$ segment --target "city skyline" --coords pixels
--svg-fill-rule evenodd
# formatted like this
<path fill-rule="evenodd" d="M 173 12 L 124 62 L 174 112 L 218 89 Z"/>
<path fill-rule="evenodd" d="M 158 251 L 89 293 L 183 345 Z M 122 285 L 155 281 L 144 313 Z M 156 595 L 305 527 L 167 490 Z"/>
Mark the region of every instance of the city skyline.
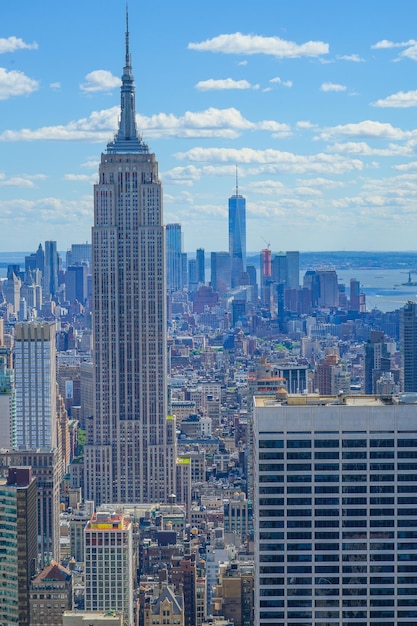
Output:
<path fill-rule="evenodd" d="M 247 250 L 260 250 L 268 239 L 274 249 L 319 250 L 406 250 L 415 248 L 413 232 L 417 222 L 414 206 L 417 193 L 416 126 L 416 5 L 408 0 L 378 2 L 378 12 L 357 3 L 264 2 L 263 11 L 254 11 L 247 0 L 238 7 L 217 2 L 199 8 L 199 19 L 194 20 L 188 2 L 181 0 L 173 5 L 163 0 L 156 21 L 135 6 L 129 7 L 132 30 L 132 53 L 136 61 L 137 125 L 144 139 L 158 156 L 164 189 L 165 223 L 181 223 L 184 234 L 184 250 L 227 250 L 227 199 L 233 194 L 235 167 L 239 167 L 239 190 L 247 201 Z M 0 165 L 0 228 L 3 251 L 28 250 L 45 240 L 57 240 L 63 250 L 75 241 L 90 240 L 93 217 L 92 185 L 97 181 L 98 152 L 116 133 L 118 120 L 119 60 L 115 49 L 123 44 L 124 2 L 76 2 L 67 7 L 46 0 L 42 6 L 46 19 L 39 19 L 39 8 L 24 0 L 3 6 L 0 34 L 0 140 L 6 158 Z M 108 45 L 108 16 L 113 15 L 112 45 Z"/>

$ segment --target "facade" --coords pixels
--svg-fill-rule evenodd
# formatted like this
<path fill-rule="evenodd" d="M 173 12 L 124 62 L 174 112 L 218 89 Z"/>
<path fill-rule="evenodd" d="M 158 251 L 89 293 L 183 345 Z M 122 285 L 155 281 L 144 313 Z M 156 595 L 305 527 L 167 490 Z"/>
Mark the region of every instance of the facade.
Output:
<path fill-rule="evenodd" d="M 58 262 L 57 241 L 46 241 L 45 244 L 44 269 L 44 292 L 54 299 L 58 291 Z"/>
<path fill-rule="evenodd" d="M 166 224 L 166 271 L 167 289 L 170 291 L 176 291 L 182 289 L 183 285 L 182 274 L 182 239 L 181 224 L 178 223 Z"/>
<path fill-rule="evenodd" d="M 10 350 L 0 347 L 0 448 L 8 448 L 16 446 L 16 404 L 14 380 L 14 371 L 9 367 L 10 355 Z"/>
<path fill-rule="evenodd" d="M 62 626 L 63 622 L 63 613 L 72 609 L 72 597 L 73 593 L 71 572 L 53 560 L 52 563 L 43 569 L 31 583 L 30 592 L 30 626 Z"/>
<path fill-rule="evenodd" d="M 202 248 L 200 248 L 196 250 L 197 272 L 197 277 L 198 283 L 205 285 L 205 250 Z"/>
<path fill-rule="evenodd" d="M 400 311 L 400 347 L 402 359 L 402 390 L 406 392 L 417 392 L 417 302 L 408 302 Z"/>
<path fill-rule="evenodd" d="M 299 277 L 300 275 L 299 260 L 299 251 L 286 251 L 286 287 L 289 289 L 294 289 L 298 290 L 300 285 L 300 281 Z"/>
<path fill-rule="evenodd" d="M 87 444 L 85 448 L 85 496 L 99 504 L 103 502 L 167 502 L 175 487 L 175 421 L 167 420 L 167 383 L 166 306 L 164 229 L 162 218 L 162 189 L 155 156 L 137 133 L 135 118 L 135 93 L 129 48 L 129 35 L 126 31 L 126 57 L 121 89 L 121 115 L 118 133 L 102 155 L 99 171 L 99 182 L 94 189 L 93 257 L 92 261 L 95 407 L 94 416 L 87 430 Z"/>
<path fill-rule="evenodd" d="M 165 585 L 162 589 L 158 597 L 154 599 L 148 599 L 145 605 L 144 616 L 144 626 L 166 625 L 175 626 L 184 626 L 184 617 L 183 596 L 176 595 L 170 587 Z"/>
<path fill-rule="evenodd" d="M 37 504 L 37 518 L 38 558 L 42 567 L 50 563 L 51 559 L 59 560 L 59 546 L 60 483 L 63 476 L 61 457 L 58 449 L 36 450 L 0 450 L 0 469 L 2 473 L 12 466 L 27 466 L 32 468 L 32 473 L 36 480 Z"/>
<path fill-rule="evenodd" d="M 55 322 L 39 321 L 32 322 L 21 322 L 16 324 L 15 339 L 15 372 L 17 445 L 26 449 L 49 448 L 57 448 L 56 399 L 56 344 L 55 339 L 56 331 Z"/>
<path fill-rule="evenodd" d="M 132 525 L 130 519 L 122 514 L 113 513 L 102 511 L 94 514 L 85 529 L 85 607 L 87 611 L 100 611 L 113 610 L 124 613 L 124 626 L 131 626 L 133 622 L 134 601 L 133 596 L 134 569 L 133 554 Z"/>
<path fill-rule="evenodd" d="M 36 479 L 32 477 L 31 467 L 9 467 L 7 479 L 0 477 L 0 623 L 9 626 L 15 625 L 24 626 L 30 626 L 29 595 L 29 589 L 31 578 L 36 574 L 37 558 L 37 534 Z"/>
<path fill-rule="evenodd" d="M 231 258 L 229 253 L 225 252 L 211 252 L 211 285 L 216 292 L 221 296 L 224 296 L 226 292 L 230 289 L 231 283 Z"/>
<path fill-rule="evenodd" d="M 259 396 L 254 400 L 255 508 L 255 624 L 281 626 L 294 624 L 395 625 L 414 623 L 417 615 L 417 543 L 415 537 L 415 510 L 417 438 L 415 432 L 415 404 L 401 404 L 401 396 L 385 403 L 374 396 L 338 397 L 290 396 L 283 403 Z"/>
<path fill-rule="evenodd" d="M 246 267 L 246 199 L 238 193 L 238 183 L 236 174 L 236 191 L 234 195 L 229 198 L 228 205 L 229 241 L 229 252 L 231 264 L 231 285 L 233 289 L 241 284 L 241 277 Z"/>

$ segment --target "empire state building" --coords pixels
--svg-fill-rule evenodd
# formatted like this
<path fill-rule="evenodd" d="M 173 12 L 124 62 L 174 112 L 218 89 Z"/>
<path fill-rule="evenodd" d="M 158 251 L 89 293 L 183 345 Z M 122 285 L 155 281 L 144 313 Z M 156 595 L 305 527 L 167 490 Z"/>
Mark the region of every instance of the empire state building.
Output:
<path fill-rule="evenodd" d="M 165 254 L 162 208 L 162 190 L 156 158 L 137 131 L 135 116 L 135 91 L 129 47 L 128 19 L 126 15 L 126 54 L 121 87 L 121 111 L 118 131 L 101 156 L 98 184 L 94 185 L 94 225 L 92 231 L 93 312 L 95 411 L 87 430 L 87 444 L 85 448 L 85 496 L 97 503 L 167 502 L 170 495 L 175 492 L 175 472 L 176 456 L 175 421 L 167 416 L 167 381 Z"/>

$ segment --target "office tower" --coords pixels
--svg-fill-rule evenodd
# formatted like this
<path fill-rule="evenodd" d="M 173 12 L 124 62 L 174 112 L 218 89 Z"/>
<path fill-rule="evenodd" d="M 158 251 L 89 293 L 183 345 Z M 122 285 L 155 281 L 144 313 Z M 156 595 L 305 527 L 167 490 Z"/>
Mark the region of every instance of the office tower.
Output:
<path fill-rule="evenodd" d="M 400 311 L 400 348 L 402 360 L 402 367 L 401 371 L 402 377 L 402 390 L 405 392 L 417 392 L 417 303 L 409 301 Z"/>
<path fill-rule="evenodd" d="M 50 565 L 46 566 L 36 577 L 32 582 L 30 588 L 30 626 L 62 626 L 62 616 L 65 611 L 72 609 L 72 601 L 73 591 L 72 576 L 70 571 L 53 560 Z"/>
<path fill-rule="evenodd" d="M 23 322 L 16 324 L 15 341 L 15 368 L 16 402 L 17 445 L 32 449 L 41 448 L 57 448 L 56 399 L 56 359 L 55 336 L 56 331 L 54 322 L 35 321 L 33 322 Z"/>
<path fill-rule="evenodd" d="M 129 626 L 133 625 L 134 596 L 133 598 L 134 569 L 132 527 L 130 519 L 122 514 L 102 511 L 95 513 L 87 524 L 84 532 L 85 540 L 85 610 L 103 611 L 110 610 L 122 611 L 124 615 L 124 625 Z"/>
<path fill-rule="evenodd" d="M 31 625 L 29 606 L 29 589 L 31 578 L 36 574 L 37 552 L 37 520 L 36 479 L 32 477 L 31 467 L 9 467 L 7 478 L 0 478 L 0 623 L 9 626 L 16 624 L 20 626 Z"/>
<path fill-rule="evenodd" d="M 218 292 L 220 296 L 224 296 L 230 288 L 231 282 L 231 263 L 230 254 L 226 252 L 211 252 L 211 285 L 214 290 Z"/>
<path fill-rule="evenodd" d="M 319 284 L 318 291 L 319 291 L 317 301 L 315 305 L 320 307 L 329 308 L 333 308 L 338 307 L 339 301 L 338 278 L 335 270 L 320 269 L 316 271 L 316 276 Z"/>
<path fill-rule="evenodd" d="M 417 476 L 414 470 L 417 442 L 415 434 L 415 405 L 398 403 L 398 398 L 386 403 L 367 396 L 323 398 L 310 396 L 289 396 L 286 402 L 271 402 L 271 398 L 258 396 L 254 399 L 255 501 L 255 625 L 330 624 L 356 625 L 409 624 L 414 621 L 417 609 L 417 574 L 414 495 L 417 487 Z"/>
<path fill-rule="evenodd" d="M 196 259 L 190 259 L 188 262 L 188 290 L 192 293 L 196 291 L 198 287 L 197 270 L 197 263 Z"/>
<path fill-rule="evenodd" d="M 41 243 L 40 243 L 36 252 L 29 255 L 25 257 L 25 281 L 29 281 L 29 274 L 39 269 L 43 276 L 44 272 L 45 256 Z"/>
<path fill-rule="evenodd" d="M 32 474 L 36 478 L 37 506 L 38 511 L 37 518 L 38 530 L 37 534 L 38 542 L 38 553 L 39 561 L 42 567 L 50 563 L 51 559 L 59 560 L 60 552 L 59 538 L 60 510 L 60 483 L 63 477 L 61 457 L 58 449 L 16 450 L 0 450 L 0 470 L 2 474 L 11 466 L 27 466 L 32 468 Z"/>
<path fill-rule="evenodd" d="M 71 249 L 67 251 L 66 256 L 66 267 L 77 265 L 86 265 L 91 271 L 92 255 L 92 244 L 85 242 L 87 243 L 81 244 L 72 244 Z"/>
<path fill-rule="evenodd" d="M 205 284 L 205 250 L 199 247 L 196 251 L 197 271 L 197 279 L 198 283 Z"/>
<path fill-rule="evenodd" d="M 249 284 L 252 288 L 252 300 L 256 305 L 258 302 L 258 290 L 257 275 L 255 266 L 251 265 L 248 265 L 246 269 L 247 275 L 248 273 Z"/>
<path fill-rule="evenodd" d="M 170 291 L 176 291 L 181 289 L 183 285 L 182 276 L 182 269 L 183 265 L 182 254 L 182 239 L 181 224 L 176 223 L 166 225 L 166 271 L 167 289 Z"/>
<path fill-rule="evenodd" d="M 126 57 L 121 89 L 121 114 L 118 132 L 101 157 L 98 184 L 94 187 L 93 269 L 93 316 L 95 387 L 95 407 L 92 427 L 88 429 L 85 453 L 86 498 L 97 502 L 135 502 L 168 501 L 168 496 L 174 492 L 176 448 L 175 422 L 167 420 L 167 382 L 166 307 L 164 230 L 162 216 L 162 190 L 156 159 L 137 132 L 135 117 L 135 93 L 129 48 L 129 34 L 126 30 Z"/>
<path fill-rule="evenodd" d="M 285 284 L 287 279 L 287 259 L 286 254 L 281 252 L 281 253 L 275 255 L 271 262 L 271 274 L 272 280 L 276 283 L 281 284 L 281 283 Z"/>
<path fill-rule="evenodd" d="M 365 381 L 364 390 L 365 394 L 372 394 L 376 393 L 376 384 L 383 372 L 389 372 L 391 367 L 390 354 L 389 356 L 387 345 L 384 340 L 385 338 L 383 331 L 374 330 L 370 330 L 370 336 L 368 341 L 365 345 Z"/>
<path fill-rule="evenodd" d="M 65 274 L 66 299 L 70 302 L 75 302 L 76 300 L 82 304 L 85 303 L 87 296 L 87 265 L 81 265 L 69 266 Z"/>
<path fill-rule="evenodd" d="M 14 380 L 14 370 L 9 367 L 10 363 L 10 350 L 0 347 L 0 448 L 10 448 L 16 446 L 16 398 Z"/>
<path fill-rule="evenodd" d="M 44 291 L 52 298 L 56 297 L 58 290 L 58 258 L 57 245 L 56 241 L 46 241 L 45 244 L 44 278 Z"/>
<path fill-rule="evenodd" d="M 261 303 L 267 310 L 271 310 L 272 301 L 271 296 L 271 291 L 270 287 L 272 280 L 272 270 L 271 251 L 268 243 L 268 247 L 262 250 L 260 256 L 260 274 L 261 296 Z"/>
<path fill-rule="evenodd" d="M 299 267 L 299 251 L 286 251 L 286 287 L 289 289 L 299 289 L 300 284 L 299 275 L 300 270 Z"/>
<path fill-rule="evenodd" d="M 229 251 L 231 263 L 231 287 L 233 288 L 240 285 L 241 274 L 243 273 L 246 267 L 246 200 L 238 191 L 238 174 L 236 168 L 236 187 L 235 194 L 229 198 L 228 205 L 229 241 Z"/>
<path fill-rule="evenodd" d="M 358 311 L 359 313 L 360 307 L 360 282 L 353 277 L 350 281 L 350 293 L 349 306 L 349 310 L 354 311 Z"/>

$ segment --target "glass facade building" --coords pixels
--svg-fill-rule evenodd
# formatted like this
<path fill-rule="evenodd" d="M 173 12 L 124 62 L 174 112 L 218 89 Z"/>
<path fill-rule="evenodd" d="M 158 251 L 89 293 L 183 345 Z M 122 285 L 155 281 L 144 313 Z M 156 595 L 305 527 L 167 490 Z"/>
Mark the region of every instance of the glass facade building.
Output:
<path fill-rule="evenodd" d="M 417 436 L 415 430 L 415 405 L 385 404 L 374 397 L 346 398 L 345 404 L 340 399 L 299 397 L 299 404 L 289 396 L 288 404 L 261 397 L 255 397 L 254 426 L 255 458 L 255 547 L 256 561 L 255 622 L 257 626 L 301 624 L 305 626 L 338 624 L 368 626 L 372 624 L 412 624 L 417 622 Z"/>

